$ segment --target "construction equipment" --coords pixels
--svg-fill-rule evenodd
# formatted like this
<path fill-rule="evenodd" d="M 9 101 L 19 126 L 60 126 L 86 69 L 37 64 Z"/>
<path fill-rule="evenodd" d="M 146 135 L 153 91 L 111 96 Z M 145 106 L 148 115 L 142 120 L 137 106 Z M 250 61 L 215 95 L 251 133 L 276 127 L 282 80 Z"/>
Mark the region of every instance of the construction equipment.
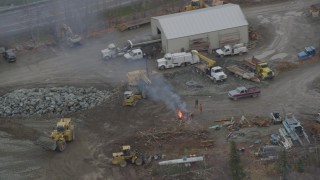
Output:
<path fill-rule="evenodd" d="M 140 153 L 136 150 L 132 151 L 130 146 L 128 145 L 126 145 L 121 147 L 121 152 L 117 152 L 112 154 L 113 156 L 112 160 L 112 164 L 116 165 L 120 165 L 122 167 L 126 167 L 128 163 L 129 162 L 133 164 L 135 164 L 139 166 L 143 164 L 143 157 L 141 153 Z"/>
<path fill-rule="evenodd" d="M 250 80 L 254 82 L 260 82 L 260 79 L 254 74 L 256 73 L 253 73 L 237 65 L 233 65 L 226 67 L 226 69 L 237 77 L 239 77 L 241 80 L 242 78 Z"/>
<path fill-rule="evenodd" d="M 207 4 L 202 1 L 204 0 L 191 0 L 190 4 L 184 7 L 185 12 L 186 11 L 188 11 L 204 8 L 209 6 Z"/>
<path fill-rule="evenodd" d="M 205 64 L 196 65 L 197 70 L 199 70 L 214 82 L 216 83 L 218 81 L 223 81 L 227 79 L 227 75 L 225 74 L 220 66 L 217 66 L 213 67 L 216 63 L 216 61 L 209 58 L 203 55 L 197 51 L 196 50 L 192 50 L 191 53 L 194 55 L 198 56 L 204 63 Z"/>
<path fill-rule="evenodd" d="M 65 24 L 63 24 L 61 29 L 63 38 L 64 38 L 69 46 L 73 47 L 78 45 L 82 45 L 81 44 L 82 37 L 79 35 L 73 33 L 72 28 Z"/>
<path fill-rule="evenodd" d="M 198 55 L 196 55 L 189 53 L 183 52 L 179 52 L 181 53 L 167 53 L 163 58 L 157 59 L 158 69 L 163 70 L 165 69 L 178 67 L 185 66 L 198 63 L 200 61 Z"/>
<path fill-rule="evenodd" d="M 247 67 L 248 67 L 251 72 L 255 72 L 256 75 L 263 80 L 267 79 L 271 79 L 273 78 L 275 74 L 274 73 L 269 67 L 268 63 L 258 59 L 253 56 L 253 57 L 249 59 L 245 59 L 243 62 L 243 64 Z"/>
<path fill-rule="evenodd" d="M 218 49 L 217 48 L 216 53 L 219 57 L 223 57 L 229 55 L 235 55 L 237 54 L 242 55 L 244 53 L 248 52 L 248 50 L 246 46 L 242 43 L 238 44 L 236 44 L 232 46 L 231 45 L 227 45 L 220 49 Z"/>
<path fill-rule="evenodd" d="M 141 99 L 146 98 L 146 96 L 147 86 L 151 84 L 151 80 L 149 79 L 147 74 L 145 70 L 135 70 L 137 71 L 132 71 L 127 73 L 128 83 L 128 88 L 129 90 L 124 92 L 123 106 L 135 106 L 138 100 Z"/>
<path fill-rule="evenodd" d="M 135 106 L 138 100 L 141 100 L 143 98 L 142 95 L 138 94 L 135 94 L 131 91 L 125 91 L 124 93 L 123 106 Z"/>
<path fill-rule="evenodd" d="M 58 121 L 56 126 L 54 130 L 51 133 L 49 137 L 43 137 L 39 138 L 38 142 L 43 148 L 52 150 L 56 150 L 61 152 L 65 150 L 67 145 L 66 141 L 67 142 L 70 142 L 75 140 L 75 126 L 71 120 L 71 118 L 63 118 Z"/>

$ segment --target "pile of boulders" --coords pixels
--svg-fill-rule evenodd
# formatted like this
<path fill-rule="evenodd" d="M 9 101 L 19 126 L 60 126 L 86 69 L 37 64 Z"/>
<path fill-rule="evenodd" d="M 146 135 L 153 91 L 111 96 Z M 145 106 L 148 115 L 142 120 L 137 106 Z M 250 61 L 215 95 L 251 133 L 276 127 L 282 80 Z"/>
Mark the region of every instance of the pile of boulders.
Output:
<path fill-rule="evenodd" d="M 53 114 L 59 114 L 63 115 L 72 112 L 76 112 L 92 108 L 101 103 L 109 97 L 111 93 L 108 91 L 100 91 L 93 87 L 89 88 L 62 87 L 61 87 L 55 87 L 51 88 L 42 88 L 24 89 L 16 90 L 1 97 L 0 98 L 0 116 L 5 116 L 3 117 L 18 115 L 26 116 L 30 115 Z"/>

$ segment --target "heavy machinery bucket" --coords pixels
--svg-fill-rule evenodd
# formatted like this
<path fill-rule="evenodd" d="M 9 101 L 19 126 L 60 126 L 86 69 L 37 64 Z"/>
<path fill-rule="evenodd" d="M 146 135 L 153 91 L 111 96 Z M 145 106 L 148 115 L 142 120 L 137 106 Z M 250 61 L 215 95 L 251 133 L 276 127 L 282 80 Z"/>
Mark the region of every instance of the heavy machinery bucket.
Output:
<path fill-rule="evenodd" d="M 56 150 L 57 146 L 56 141 L 53 140 L 53 139 L 46 137 L 42 136 L 40 137 L 36 140 L 36 144 L 41 146 L 43 148 L 47 150 Z"/>

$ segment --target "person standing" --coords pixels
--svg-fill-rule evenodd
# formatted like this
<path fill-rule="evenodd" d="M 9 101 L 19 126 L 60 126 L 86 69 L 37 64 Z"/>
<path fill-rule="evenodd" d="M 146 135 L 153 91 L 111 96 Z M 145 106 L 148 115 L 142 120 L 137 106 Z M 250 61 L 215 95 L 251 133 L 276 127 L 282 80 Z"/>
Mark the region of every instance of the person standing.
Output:
<path fill-rule="evenodd" d="M 203 108 L 203 104 L 201 103 L 200 102 L 199 107 L 200 112 L 202 112 Z"/>
<path fill-rule="evenodd" d="M 195 101 L 195 108 L 198 108 L 198 104 L 199 102 L 197 98 Z"/>

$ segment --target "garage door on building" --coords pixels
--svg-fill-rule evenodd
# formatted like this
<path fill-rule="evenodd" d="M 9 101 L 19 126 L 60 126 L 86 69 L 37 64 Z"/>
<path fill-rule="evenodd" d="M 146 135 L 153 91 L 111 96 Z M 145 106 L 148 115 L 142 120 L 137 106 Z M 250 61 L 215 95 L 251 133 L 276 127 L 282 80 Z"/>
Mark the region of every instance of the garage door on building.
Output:
<path fill-rule="evenodd" d="M 236 32 L 238 33 L 231 33 L 220 35 L 219 36 L 219 46 L 221 47 L 228 44 L 236 44 L 240 42 L 240 33 Z"/>
<path fill-rule="evenodd" d="M 206 38 L 201 38 L 190 40 L 189 41 L 189 49 L 191 50 L 204 51 L 208 51 L 210 43 L 209 44 L 209 40 L 206 36 Z"/>

